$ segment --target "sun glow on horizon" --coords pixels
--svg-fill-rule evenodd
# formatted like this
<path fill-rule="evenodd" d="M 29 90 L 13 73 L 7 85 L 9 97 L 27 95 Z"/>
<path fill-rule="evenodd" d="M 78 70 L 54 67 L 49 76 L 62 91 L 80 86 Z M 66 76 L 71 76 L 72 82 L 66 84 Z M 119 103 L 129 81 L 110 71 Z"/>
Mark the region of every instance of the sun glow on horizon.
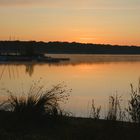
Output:
<path fill-rule="evenodd" d="M 24 1 L 12 0 L 11 1 L 5 0 L 0 0 L 0 17 L 1 15 L 0 24 L 0 30 L 2 34 L 0 34 L 0 40 L 8 40 L 10 37 L 14 40 L 27 40 L 46 41 L 44 42 L 53 41 L 65 41 L 69 42 L 92 43 L 98 44 L 127 45 L 135 45 L 140 46 L 140 30 L 139 26 L 140 20 L 140 2 L 137 0 L 129 0 L 125 1 L 117 0 L 119 1 L 113 0 L 81 0 L 73 1 L 75 0 L 67 1 L 61 0 L 57 1 L 41 0 L 40 1 L 36 0 L 35 1 L 31 0 Z"/>

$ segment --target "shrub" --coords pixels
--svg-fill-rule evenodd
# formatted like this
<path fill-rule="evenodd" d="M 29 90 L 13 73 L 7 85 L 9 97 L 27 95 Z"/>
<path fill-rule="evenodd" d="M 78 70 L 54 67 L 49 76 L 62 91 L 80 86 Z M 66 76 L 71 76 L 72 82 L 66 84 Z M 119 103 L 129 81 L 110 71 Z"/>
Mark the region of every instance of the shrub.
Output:
<path fill-rule="evenodd" d="M 12 112 L 16 113 L 25 117 L 36 117 L 44 115 L 58 115 L 61 109 L 60 108 L 60 102 L 64 102 L 68 100 L 69 94 L 71 90 L 68 90 L 64 84 L 59 84 L 55 86 L 54 86 L 49 90 L 45 89 L 44 86 L 40 86 L 39 84 L 35 83 L 33 83 L 26 95 L 19 96 L 14 94 L 10 91 L 6 91 L 10 94 L 8 99 L 6 102 L 2 103 L 0 108 L 4 110 L 12 111 Z"/>
<path fill-rule="evenodd" d="M 131 91 L 130 96 L 131 96 L 129 101 L 128 102 L 128 107 L 127 112 L 128 112 L 130 116 L 132 121 L 138 123 L 140 123 L 140 79 L 138 85 L 138 86 L 139 87 L 134 90 L 134 88 L 132 84 L 130 85 L 131 87 Z"/>

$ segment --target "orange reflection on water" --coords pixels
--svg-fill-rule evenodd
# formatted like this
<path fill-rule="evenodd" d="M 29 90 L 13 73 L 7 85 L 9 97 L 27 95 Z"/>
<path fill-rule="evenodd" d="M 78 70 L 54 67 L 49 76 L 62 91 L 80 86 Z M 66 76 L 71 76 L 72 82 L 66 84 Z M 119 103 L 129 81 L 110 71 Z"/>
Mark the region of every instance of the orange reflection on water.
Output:
<path fill-rule="evenodd" d="M 77 115 L 87 116 L 87 111 L 88 106 L 90 107 L 91 100 L 94 99 L 96 106 L 101 105 L 103 110 L 107 109 L 108 103 L 108 98 L 109 96 L 118 92 L 118 94 L 122 96 L 122 98 L 126 100 L 129 96 L 130 87 L 130 83 L 137 85 L 140 74 L 140 56 L 123 56 L 123 59 L 121 58 L 122 56 L 102 56 L 104 55 L 96 56 L 88 56 L 90 55 L 77 56 L 71 55 L 71 62 L 62 63 L 58 64 L 42 64 L 22 65 L 24 64 L 6 66 L 2 79 L 0 81 L 0 88 L 7 88 L 17 92 L 18 95 L 22 90 L 27 91 L 29 88 L 33 80 L 36 81 L 42 77 L 42 82 L 45 86 L 49 88 L 53 85 L 60 83 L 64 81 L 68 87 L 68 88 L 72 88 L 72 92 L 69 100 L 67 104 L 63 105 L 64 108 L 73 112 Z M 0 74 L 2 71 L 5 65 L 0 65 Z M 9 67 L 10 69 L 10 75 L 9 72 Z M 4 94 L 2 92 L 2 97 Z M 11 79 L 10 77 L 11 74 Z"/>

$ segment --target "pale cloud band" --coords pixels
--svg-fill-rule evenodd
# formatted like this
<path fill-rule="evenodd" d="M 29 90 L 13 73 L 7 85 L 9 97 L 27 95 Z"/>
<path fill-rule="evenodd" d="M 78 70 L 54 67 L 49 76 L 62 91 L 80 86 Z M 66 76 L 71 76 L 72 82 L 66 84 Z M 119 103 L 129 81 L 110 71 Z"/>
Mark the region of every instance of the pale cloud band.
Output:
<path fill-rule="evenodd" d="M 140 1 L 138 0 L 123 0 L 125 1 L 119 0 L 0 0 L 0 6 L 6 7 L 7 6 L 40 6 L 59 8 L 67 8 L 83 10 L 116 10 L 135 10 L 140 9 Z"/>
<path fill-rule="evenodd" d="M 42 4 L 42 5 L 46 3 L 47 5 L 47 3 L 51 3 L 57 0 L 0 0 L 0 6 L 10 6 L 23 5 L 28 5 L 32 4 L 33 5 L 38 4 Z"/>
<path fill-rule="evenodd" d="M 26 6 L 30 5 L 28 6 L 32 5 L 35 6 L 37 5 L 51 7 L 71 7 L 71 8 L 75 7 L 79 7 L 83 6 L 82 7 L 87 5 L 93 0 L 0 0 L 0 6 Z"/>

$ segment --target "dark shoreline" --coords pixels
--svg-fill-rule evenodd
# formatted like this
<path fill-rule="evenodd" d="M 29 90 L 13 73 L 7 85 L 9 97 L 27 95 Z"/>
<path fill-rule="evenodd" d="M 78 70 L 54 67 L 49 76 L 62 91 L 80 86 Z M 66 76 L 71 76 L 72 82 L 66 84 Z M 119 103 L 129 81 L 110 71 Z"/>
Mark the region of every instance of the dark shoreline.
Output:
<path fill-rule="evenodd" d="M 27 120 L 23 118 L 19 118 L 16 116 L 11 112 L 0 112 L 0 139 L 5 140 L 49 140 L 93 140 L 123 140 L 125 139 L 130 140 L 134 140 L 139 138 L 139 126 L 133 123 L 127 122 L 112 121 L 102 120 L 96 120 L 89 118 L 66 117 L 62 118 L 62 117 L 58 118 L 55 120 L 48 120 L 45 116 L 42 118 L 37 120 L 32 119 Z"/>
<path fill-rule="evenodd" d="M 6 63 L 7 62 L 29 62 L 44 63 L 58 63 L 62 61 L 68 61 L 71 59 L 67 58 L 57 58 L 49 57 L 42 55 L 31 56 L 21 55 L 0 55 L 0 62 Z"/>
<path fill-rule="evenodd" d="M 65 42 L 45 42 L 27 41 L 0 41 L 0 53 L 21 53 L 34 51 L 32 52 L 36 53 L 45 54 L 43 53 L 53 54 L 112 54 L 129 55 L 133 54 L 134 55 L 139 55 L 140 53 L 140 46 L 123 46 L 119 45 L 101 44 L 80 43 L 72 42 L 73 43 Z"/>

